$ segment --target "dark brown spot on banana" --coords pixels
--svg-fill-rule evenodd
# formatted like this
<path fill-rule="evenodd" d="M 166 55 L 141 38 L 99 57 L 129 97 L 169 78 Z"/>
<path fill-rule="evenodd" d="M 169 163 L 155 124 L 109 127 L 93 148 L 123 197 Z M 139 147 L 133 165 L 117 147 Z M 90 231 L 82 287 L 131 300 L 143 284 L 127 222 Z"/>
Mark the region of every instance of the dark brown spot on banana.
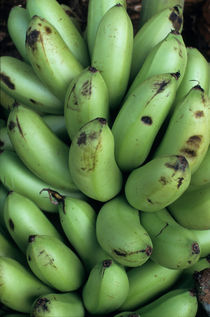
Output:
<path fill-rule="evenodd" d="M 183 177 L 179 177 L 178 179 L 177 188 L 178 188 L 182 185 L 184 178 Z"/>
<path fill-rule="evenodd" d="M 159 180 L 161 184 L 166 185 L 168 183 L 167 179 L 163 176 L 161 176 Z"/>
<path fill-rule="evenodd" d="M 92 84 L 91 80 L 88 80 L 84 82 L 82 86 L 81 93 L 83 96 L 90 97 L 92 92 Z"/>
<path fill-rule="evenodd" d="M 179 32 L 181 28 L 183 20 L 181 16 L 180 17 L 180 13 L 179 6 L 175 6 L 172 11 L 172 12 L 169 17 L 170 22 L 171 21 L 176 32 Z"/>
<path fill-rule="evenodd" d="M 14 82 L 13 84 L 9 76 L 5 75 L 4 73 L 0 73 L 0 80 L 10 89 L 14 90 L 15 88 Z"/>
<path fill-rule="evenodd" d="M 200 111 L 196 111 L 195 113 L 195 117 L 198 118 L 204 117 L 204 113 L 201 109 Z"/>
<path fill-rule="evenodd" d="M 200 146 L 200 144 L 202 140 L 202 135 L 195 135 L 193 136 L 192 136 L 188 139 L 186 143 L 191 146 L 195 148 L 199 148 Z"/>
<path fill-rule="evenodd" d="M 77 140 L 77 143 L 80 147 L 80 145 L 85 145 L 87 140 L 87 134 L 84 132 L 82 132 L 79 136 Z"/>
<path fill-rule="evenodd" d="M 186 167 L 188 166 L 188 162 L 184 156 L 182 156 L 176 155 L 177 160 L 172 164 L 173 163 L 165 163 L 165 166 L 174 170 L 175 172 L 179 170 L 184 171 L 185 171 Z"/>
<path fill-rule="evenodd" d="M 24 135 L 20 124 L 19 121 L 18 117 L 16 115 L 16 120 L 18 129 L 22 137 L 24 137 Z"/>
<path fill-rule="evenodd" d="M 148 125 L 152 125 L 153 122 L 151 117 L 147 116 L 143 116 L 142 118 L 141 116 L 141 120 L 144 124 Z"/>
<path fill-rule="evenodd" d="M 28 242 L 31 243 L 35 241 L 36 237 L 36 235 L 30 235 L 28 238 Z"/>
<path fill-rule="evenodd" d="M 106 119 L 104 118 L 98 118 L 95 120 L 98 120 L 102 125 L 106 125 L 107 123 Z"/>
<path fill-rule="evenodd" d="M 35 312 L 36 310 L 43 311 L 49 311 L 48 306 L 48 305 L 50 302 L 50 300 L 44 297 L 37 299 L 35 304 L 34 307 Z"/>
<path fill-rule="evenodd" d="M 200 248 L 198 243 L 196 242 L 195 241 L 192 245 L 192 254 L 200 254 Z"/>
<path fill-rule="evenodd" d="M 9 227 L 13 232 L 14 230 L 14 226 L 15 228 L 14 223 L 10 217 L 9 222 Z"/>
<path fill-rule="evenodd" d="M 147 246 L 146 249 L 137 250 L 137 251 L 128 252 L 124 250 L 120 249 L 116 250 L 118 249 L 114 249 L 113 251 L 116 255 L 120 256 L 125 257 L 140 253 L 145 253 L 149 256 L 150 256 L 152 252 L 152 248 L 151 246 Z"/>
<path fill-rule="evenodd" d="M 40 33 L 40 31 L 39 31 L 35 29 L 35 30 L 28 32 L 27 31 L 26 38 L 26 44 L 33 50 L 37 49 L 36 48 L 36 44 L 39 39 Z"/>
<path fill-rule="evenodd" d="M 92 66 L 89 66 L 88 69 L 91 73 L 95 73 L 99 71 L 94 67 Z"/>
<path fill-rule="evenodd" d="M 53 33 L 52 32 L 52 31 L 50 27 L 46 26 L 45 25 L 45 30 L 47 34 Z"/>
<path fill-rule="evenodd" d="M 182 150 L 181 148 L 181 153 L 182 153 L 189 158 L 196 157 L 197 153 L 196 155 L 196 151 L 192 150 L 188 148 L 183 148 Z"/>
<path fill-rule="evenodd" d="M 110 259 L 106 259 L 108 260 L 104 260 L 102 265 L 103 265 L 104 268 L 107 268 L 111 266 L 112 264 L 112 260 Z"/>
<path fill-rule="evenodd" d="M 14 121 L 10 121 L 8 125 L 8 129 L 11 131 L 12 130 L 16 127 L 16 123 Z"/>
<path fill-rule="evenodd" d="M 171 73 L 172 77 L 173 76 L 177 81 L 181 75 L 180 72 L 180 71 L 175 72 L 177 73 Z"/>

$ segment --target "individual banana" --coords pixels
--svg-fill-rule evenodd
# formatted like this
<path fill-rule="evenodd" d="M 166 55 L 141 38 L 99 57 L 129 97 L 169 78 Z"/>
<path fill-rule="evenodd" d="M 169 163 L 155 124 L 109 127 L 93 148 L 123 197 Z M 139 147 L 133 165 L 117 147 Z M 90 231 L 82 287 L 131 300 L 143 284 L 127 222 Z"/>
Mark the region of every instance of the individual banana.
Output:
<path fill-rule="evenodd" d="M 69 147 L 54 134 L 46 124 L 42 117 L 34 111 L 23 106 L 19 105 L 11 111 L 8 120 L 8 133 L 12 144 L 17 154 L 26 166 L 28 168 L 37 176 L 42 180 L 50 185 L 50 186 L 73 192 L 78 191 L 72 180 L 69 171 L 68 165 Z"/>
<path fill-rule="evenodd" d="M 96 36 L 98 27 L 103 17 L 108 10 L 112 7 L 118 4 L 121 4 L 126 10 L 126 1 L 124 0 L 99 0 L 101 1 L 95 0 L 90 0 L 88 3 L 87 27 L 87 40 L 90 56 L 92 56 Z"/>
<path fill-rule="evenodd" d="M 91 61 L 91 65 L 100 71 L 107 85 L 109 93 L 110 107 L 112 109 L 120 108 L 118 107 L 126 91 L 130 74 L 133 45 L 133 28 L 131 20 L 125 9 L 120 3 L 109 9 L 102 18 L 97 30 L 93 51 Z"/>
<path fill-rule="evenodd" d="M 167 8 L 156 14 L 143 25 L 136 34 L 134 38 L 133 53 L 132 57 L 131 76 L 131 81 L 137 75 L 151 49 L 166 37 L 168 33 L 174 30 L 181 33 L 183 24 L 183 10 L 181 6 L 177 5 L 171 8 Z"/>
<path fill-rule="evenodd" d="M 0 154 L 1 156 L 1 151 L 8 150 L 13 151 L 13 147 L 10 140 L 7 129 L 6 125 L 5 127 L 0 127 Z"/>
<path fill-rule="evenodd" d="M 178 199 L 174 202 L 168 206 L 169 211 L 176 220 L 179 223 L 183 226 L 190 229 L 201 230 L 210 230 L 210 185 L 208 187 L 194 191 L 185 193 Z"/>
<path fill-rule="evenodd" d="M 28 59 L 25 47 L 26 32 L 30 21 L 30 17 L 26 9 L 20 5 L 16 5 L 18 6 L 13 6 L 9 12 L 9 14 L 7 22 L 7 29 L 13 43 L 20 54 L 25 61 L 28 62 Z"/>
<path fill-rule="evenodd" d="M 68 134 L 67 129 L 65 122 L 65 119 L 63 115 L 52 115 L 48 114 L 43 116 L 42 117 L 48 126 L 53 132 L 53 133 L 57 135 L 57 137 L 64 141 L 65 143 L 69 144 L 70 142 Z"/>
<path fill-rule="evenodd" d="M 129 284 L 127 274 L 123 266 L 116 263 L 110 258 L 96 264 L 91 271 L 85 284 L 82 290 L 82 296 L 84 305 L 87 311 L 92 314 L 106 314 L 114 311 L 119 308 L 126 298 L 129 290 Z"/>
<path fill-rule="evenodd" d="M 173 286 L 180 276 L 182 272 L 182 270 L 169 269 L 158 264 L 150 260 L 141 266 L 128 270 L 127 272 L 129 283 L 129 292 L 127 297 L 124 303 L 120 306 L 120 311 L 131 310 L 137 309 L 139 307 L 146 304 L 155 298 L 168 290 Z"/>
<path fill-rule="evenodd" d="M 123 196 L 118 196 L 103 205 L 99 211 L 96 222 L 96 234 L 98 241 L 101 246 L 114 260 L 122 265 L 129 267 L 134 267 L 143 265 L 150 257 L 153 251 L 153 246 L 149 235 L 139 220 L 139 211 L 129 205 Z"/>
<path fill-rule="evenodd" d="M 140 215 L 141 222 L 143 226 L 148 233 L 151 238 L 153 245 L 153 251 L 151 257 L 151 259 L 161 265 L 171 269 L 184 269 L 191 266 L 199 260 L 200 256 L 200 247 L 196 236 L 193 231 L 183 227 L 177 223 L 174 219 L 166 209 L 163 209 L 154 213 L 149 213 L 141 212 Z"/>
<path fill-rule="evenodd" d="M 114 153 L 114 138 L 106 120 L 103 118 L 97 118 L 85 124 L 78 132 L 73 139 L 69 151 L 69 168 L 72 179 L 81 192 L 93 199 L 104 202 L 114 197 L 120 192 L 122 185 L 122 174 L 116 163 Z"/>
<path fill-rule="evenodd" d="M 34 72 L 32 67 L 26 63 L 14 57 L 8 56 L 1 56 L 0 59 L 1 68 L 0 75 L 0 87 L 4 90 L 6 94 L 15 99 L 15 104 L 22 103 L 38 112 L 56 114 L 63 114 L 63 103 L 51 92 L 49 90 L 39 79 Z M 11 106 L 8 107 L 11 108 Z"/>
<path fill-rule="evenodd" d="M 4 208 L 4 220 L 7 228 L 12 238 L 21 250 L 25 253 L 28 243 L 28 239 L 30 235 L 35 234 L 46 234 L 50 236 L 54 236 L 61 240 L 63 239 L 60 234 L 55 227 L 49 220 L 45 214 L 29 199 L 15 192 L 10 192 L 7 197 L 5 201 Z"/>
<path fill-rule="evenodd" d="M 115 155 L 117 163 L 121 170 L 129 171 L 141 165 L 146 159 L 150 151 L 156 136 L 170 109 L 175 98 L 178 77 L 174 74 L 164 73 L 166 74 L 155 75 L 144 81 L 138 86 L 134 90 L 128 97 L 122 105 L 115 119 L 112 127 L 115 143 Z"/>
<path fill-rule="evenodd" d="M 101 117 L 107 120 L 109 119 L 109 99 L 108 90 L 105 82 L 100 72 L 96 68 L 92 67 L 88 67 L 74 79 L 71 82 L 67 89 L 65 97 L 64 110 L 64 114 L 66 125 L 67 130 L 71 141 L 75 135 L 82 126 L 86 123 L 98 117 Z"/>
<path fill-rule="evenodd" d="M 141 166 L 131 171 L 125 183 L 125 195 L 130 205 L 137 209 L 147 212 L 155 212 L 167 206 L 179 198 L 186 190 L 189 185 L 191 177 L 191 172 L 187 161 L 184 156 L 176 155 L 167 155 L 159 157 L 153 159 Z"/>
<path fill-rule="evenodd" d="M 187 159 L 192 174 L 198 169 L 208 150 L 210 138 L 209 128 L 210 120 L 210 101 L 206 94 L 200 86 L 196 84 L 190 91 L 180 102 L 176 107 L 174 112 L 173 112 L 165 133 L 158 146 L 154 154 L 154 157 L 159 157 L 165 155 L 183 155 Z"/>
<path fill-rule="evenodd" d="M 51 293 L 44 296 L 39 296 L 34 302 L 32 306 L 30 314 L 34 317 L 70 317 L 85 317 L 85 310 L 82 302 L 81 299 L 77 293 L 73 292 L 68 292 L 70 293 Z"/>
<path fill-rule="evenodd" d="M 6 257 L 0 256 L 0 301 L 6 306 L 18 312 L 26 313 L 30 313 L 32 304 L 38 296 L 47 294 L 52 293 L 52 289 L 45 285 L 39 280 L 28 270 L 18 262 L 16 260 Z"/>
<path fill-rule="evenodd" d="M 207 230 L 193 230 L 194 235 L 196 236 L 196 240 L 198 241 L 200 248 L 200 257 L 202 257 L 202 258 L 207 256 L 210 255 L 210 229 L 205 229 Z"/>

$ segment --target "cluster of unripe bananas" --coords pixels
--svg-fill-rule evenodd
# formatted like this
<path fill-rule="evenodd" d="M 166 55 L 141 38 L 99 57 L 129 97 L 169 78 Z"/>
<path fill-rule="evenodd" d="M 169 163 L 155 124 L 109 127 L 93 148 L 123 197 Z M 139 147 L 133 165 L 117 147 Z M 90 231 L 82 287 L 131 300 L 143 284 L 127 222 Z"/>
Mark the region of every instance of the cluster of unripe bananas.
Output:
<path fill-rule="evenodd" d="M 18 6 L 11 8 L 8 20 L 8 31 L 22 59 L 6 56 L 0 57 L 1 69 L 0 75 L 1 103 L 5 118 L 0 122 L 0 299 L 2 305 L 0 313 L 5 316 L 58 317 L 108 316 L 129 317 L 195 317 L 199 306 L 193 278 L 195 272 L 210 270 L 210 95 L 209 63 L 198 49 L 186 46 L 182 37 L 184 0 L 143 0 L 138 32 L 134 35 L 132 20 L 126 11 L 126 0 L 89 0 L 86 30 L 82 31 L 77 20 L 69 15 L 72 9 L 53 0 L 27 0 L 26 8 Z M 203 307 L 210 313 L 210 303 L 203 302 Z"/>

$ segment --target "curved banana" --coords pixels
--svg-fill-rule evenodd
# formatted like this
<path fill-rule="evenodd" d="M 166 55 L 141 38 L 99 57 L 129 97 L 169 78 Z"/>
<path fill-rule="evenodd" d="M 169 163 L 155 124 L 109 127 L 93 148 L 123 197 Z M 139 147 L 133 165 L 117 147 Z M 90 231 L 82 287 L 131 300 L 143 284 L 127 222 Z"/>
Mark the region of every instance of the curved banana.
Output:
<path fill-rule="evenodd" d="M 210 229 L 205 229 L 207 230 L 192 230 L 195 236 L 196 236 L 196 240 L 198 241 L 200 248 L 200 257 L 208 257 L 206 256 L 210 255 Z"/>
<path fill-rule="evenodd" d="M 21 250 L 25 253 L 28 243 L 28 239 L 30 235 L 35 234 L 47 234 L 51 236 L 54 236 L 59 239 L 63 239 L 60 234 L 54 226 L 48 219 L 46 215 L 29 199 L 15 192 L 10 192 L 5 201 L 4 208 L 4 218 L 6 226 L 12 238 Z"/>
<path fill-rule="evenodd" d="M 0 259 L 0 301 L 6 306 L 16 311 L 26 313 L 30 313 L 32 304 L 38 296 L 47 294 L 53 292 L 49 287 L 45 285 L 23 266 L 15 260 L 10 258 L 1 256 Z"/>
<path fill-rule="evenodd" d="M 16 103 L 15 99 L 12 97 L 1 88 L 0 89 L 0 105 L 9 112 L 13 107 Z"/>
<path fill-rule="evenodd" d="M 110 258 L 96 264 L 91 271 L 85 284 L 82 290 L 82 296 L 84 305 L 87 311 L 93 314 L 106 314 L 113 311 L 117 310 L 120 306 L 125 300 L 127 296 L 129 289 L 129 284 L 127 275 L 124 267 L 116 263 Z"/>
<path fill-rule="evenodd" d="M 103 118 L 97 118 L 85 124 L 78 132 L 73 139 L 70 147 L 69 156 L 69 168 L 72 179 L 81 192 L 93 199 L 104 202 L 114 197 L 120 192 L 122 185 L 122 174 L 116 163 L 114 153 L 114 138 L 106 120 Z"/>
<path fill-rule="evenodd" d="M 117 109 L 126 91 L 130 74 L 133 45 L 133 26 L 130 18 L 125 9 L 121 4 L 117 4 L 106 12 L 101 21 L 98 27 L 95 40 L 91 61 L 91 65 L 100 71 L 108 87 L 110 104 L 111 109 Z"/>
<path fill-rule="evenodd" d="M 53 133 L 57 135 L 57 137 L 64 141 L 65 143 L 69 144 L 70 142 L 67 130 L 67 128 L 65 123 L 65 119 L 63 115 L 52 115 L 48 114 L 41 117 L 43 118 L 45 122 L 52 131 Z"/>
<path fill-rule="evenodd" d="M 42 317 L 78 317 L 85 317 L 85 312 L 83 304 L 81 299 L 77 293 L 71 292 L 69 293 L 51 293 L 44 296 L 40 296 L 35 300 L 33 304 L 30 312 L 31 316 Z"/>
<path fill-rule="evenodd" d="M 32 110 L 20 105 L 11 110 L 8 120 L 8 133 L 12 144 L 17 154 L 26 166 L 28 168 L 39 178 L 53 187 L 72 192 L 78 191 L 72 180 L 69 171 L 68 165 L 69 147 L 54 134 L 46 124 L 42 117 Z"/>
<path fill-rule="evenodd" d="M 28 59 L 25 47 L 26 32 L 30 21 L 30 17 L 26 9 L 20 5 L 16 5 L 18 6 L 13 6 L 9 12 L 9 14 L 7 22 L 7 29 L 13 43 L 20 54 L 25 61 L 28 62 Z"/>
<path fill-rule="evenodd" d="M 0 127 L 0 154 L 1 156 L 1 151 L 8 150 L 12 151 L 14 150 L 12 145 L 8 134 L 7 128 L 6 126 L 4 127 Z"/>
<path fill-rule="evenodd" d="M 173 155 L 169 155 L 167 156 L 162 156 L 151 160 L 142 166 L 133 170 L 128 176 L 125 185 L 125 195 L 129 203 L 135 208 L 147 212 L 159 211 L 160 209 L 164 208 L 179 198 L 186 190 L 190 182 L 191 174 L 188 162 L 183 156 Z"/>
<path fill-rule="evenodd" d="M 98 117 L 103 118 L 107 120 L 109 119 L 109 99 L 108 90 L 106 85 L 101 74 L 98 70 L 93 67 L 87 67 L 81 74 L 71 81 L 70 85 L 68 87 L 66 93 L 64 107 L 64 114 L 66 125 L 67 130 L 71 141 L 75 135 L 82 126 L 88 122 Z"/>
<path fill-rule="evenodd" d="M 155 75 L 144 81 L 138 86 L 134 90 L 128 97 L 122 105 L 114 121 L 112 128 L 112 132 L 114 136 L 115 144 L 115 155 L 117 163 L 121 170 L 132 170 L 142 164 L 148 156 L 155 138 L 160 128 L 168 114 L 174 100 L 177 86 L 177 75 L 167 73 L 165 74 Z"/>
<path fill-rule="evenodd" d="M 181 6 L 177 5 L 177 6 L 171 8 L 167 8 L 158 13 L 149 19 L 139 30 L 136 34 L 134 38 L 133 53 L 132 57 L 131 76 L 131 81 L 137 75 L 151 49 L 166 37 L 168 33 L 174 30 L 181 33 L 183 24 L 183 11 Z"/>
<path fill-rule="evenodd" d="M 168 206 L 169 211 L 176 220 L 179 223 L 183 226 L 190 229 L 201 230 L 210 230 L 210 185 L 208 187 L 194 191 L 185 193 L 178 199 L 173 203 Z"/>
<path fill-rule="evenodd" d="M 122 265 L 129 267 L 134 267 L 142 265 L 148 260 L 152 253 L 153 247 L 150 237 L 143 226 L 139 221 L 139 212 L 128 204 L 126 200 L 123 196 L 118 196 L 103 205 L 99 211 L 96 221 L 96 234 L 98 241 L 101 246 L 114 260 Z"/>
<path fill-rule="evenodd" d="M 89 59 L 87 46 L 83 38 L 77 28 L 71 20 L 68 15 L 58 1 L 54 0 L 49 1 L 47 0 L 28 0 L 26 6 L 27 9 L 31 18 L 34 16 L 38 16 L 47 20 L 57 31 L 60 35 L 63 40 L 76 59 L 85 67 L 89 65 Z"/>
<path fill-rule="evenodd" d="M 87 27 L 87 40 L 90 56 L 92 56 L 96 36 L 98 27 L 103 17 L 108 10 L 112 7 L 118 4 L 120 4 L 126 9 L 127 5 L 126 4 L 126 0 L 99 0 L 101 1 L 95 0 L 90 0 L 88 3 Z"/>
<path fill-rule="evenodd" d="M 153 251 L 151 257 L 151 259 L 161 265 L 171 269 L 184 269 L 191 266 L 199 260 L 200 256 L 200 247 L 195 234 L 190 230 L 179 225 L 165 208 L 154 213 L 147 213 L 141 212 L 140 217 L 142 225 L 148 233 L 151 238 L 153 245 Z"/>
<path fill-rule="evenodd" d="M 176 107 L 174 112 L 172 114 L 165 133 L 158 146 L 153 157 L 157 157 L 165 155 L 183 155 L 188 161 L 192 174 L 198 169 L 208 150 L 210 138 L 209 128 L 210 120 L 210 101 L 206 94 L 200 86 L 196 85 L 190 91 L 180 102 Z"/>

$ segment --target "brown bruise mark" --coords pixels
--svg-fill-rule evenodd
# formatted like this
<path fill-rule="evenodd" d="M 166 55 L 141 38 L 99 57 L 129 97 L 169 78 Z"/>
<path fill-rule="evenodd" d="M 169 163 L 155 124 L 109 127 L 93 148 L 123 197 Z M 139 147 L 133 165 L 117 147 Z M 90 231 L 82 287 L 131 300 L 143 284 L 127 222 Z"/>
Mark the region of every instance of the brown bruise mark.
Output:
<path fill-rule="evenodd" d="M 182 19 L 180 15 L 179 8 L 178 6 L 175 6 L 173 9 L 172 13 L 170 14 L 169 19 L 171 21 L 176 32 L 179 32 L 181 28 L 183 20 Z"/>
<path fill-rule="evenodd" d="M 158 94 L 164 91 L 164 90 L 167 86 L 169 83 L 169 81 L 162 80 L 164 81 L 157 83 L 155 83 L 156 88 L 157 86 L 158 88 L 158 89 L 156 93 L 157 94 Z"/>
<path fill-rule="evenodd" d="M 45 25 L 45 30 L 47 34 L 53 33 L 52 32 L 52 31 L 50 27 L 46 26 Z"/>
<path fill-rule="evenodd" d="M 198 118 L 204 117 L 204 113 L 201 109 L 199 112 L 199 110 L 195 112 L 195 117 Z"/>
<path fill-rule="evenodd" d="M 171 73 L 171 74 L 177 81 L 179 79 L 181 75 L 180 71 L 179 71 L 175 73 Z"/>
<path fill-rule="evenodd" d="M 36 235 L 30 235 L 28 238 L 28 242 L 31 243 L 35 241 L 36 237 Z"/>
<path fill-rule="evenodd" d="M 178 188 L 182 185 L 184 178 L 185 177 L 179 177 L 178 180 L 177 188 Z"/>
<path fill-rule="evenodd" d="M 15 228 L 14 223 L 10 217 L 9 220 L 9 227 L 13 232 L 14 230 L 14 226 Z"/>
<path fill-rule="evenodd" d="M 100 121 L 98 122 L 102 124 L 100 125 L 106 125 L 107 124 L 107 120 L 104 118 L 96 118 L 96 120 Z"/>
<path fill-rule="evenodd" d="M 147 201 L 151 204 L 153 204 L 152 200 L 148 198 Z"/>
<path fill-rule="evenodd" d="M 166 185 L 168 183 L 167 179 L 163 176 L 161 176 L 159 180 L 160 183 L 164 185 Z"/>
<path fill-rule="evenodd" d="M 151 246 L 147 246 L 146 249 L 139 250 L 130 252 L 124 251 L 126 250 L 118 249 L 119 250 L 115 249 L 112 251 L 118 256 L 126 257 L 129 256 L 140 253 L 146 253 L 147 256 L 150 256 L 152 253 L 152 248 Z"/>
<path fill-rule="evenodd" d="M 48 305 L 50 302 L 50 300 L 44 297 L 37 299 L 35 304 L 34 306 L 34 310 L 37 311 L 49 311 Z"/>
<path fill-rule="evenodd" d="M 141 120 L 144 124 L 148 125 L 152 125 L 153 122 L 151 117 L 147 116 L 143 116 L 142 118 L 141 116 Z"/>
<path fill-rule="evenodd" d="M 200 254 L 200 248 L 198 243 L 196 242 L 195 241 L 192 245 L 192 254 Z"/>
<path fill-rule="evenodd" d="M 197 156 L 197 151 L 199 148 L 202 141 L 202 135 L 193 135 L 195 136 L 191 136 L 186 142 L 186 146 L 181 149 L 180 152 L 184 154 L 185 156 L 189 158 L 193 158 Z"/>
<path fill-rule="evenodd" d="M 84 82 L 81 89 L 81 93 L 82 95 L 88 97 L 89 99 L 92 93 L 92 81 L 90 80 L 88 80 Z"/>
<path fill-rule="evenodd" d="M 160 231 L 155 237 L 157 237 L 167 228 L 169 224 L 167 222 L 162 229 Z"/>
<path fill-rule="evenodd" d="M 192 136 L 188 139 L 186 143 L 191 146 L 196 147 L 194 148 L 199 148 L 200 146 L 200 144 L 202 140 L 202 135 L 196 135 Z"/>
<path fill-rule="evenodd" d="M 10 121 L 8 125 L 8 129 L 11 131 L 12 130 L 16 127 L 16 123 L 14 121 Z"/>
<path fill-rule="evenodd" d="M 88 69 L 91 73 L 95 73 L 99 71 L 94 67 L 92 66 L 89 66 Z"/>
<path fill-rule="evenodd" d="M 175 155 L 177 156 L 174 156 L 178 159 L 173 163 L 175 164 L 169 163 L 165 163 L 165 166 L 172 169 L 176 172 L 176 171 L 180 170 L 184 172 L 187 166 L 188 166 L 188 162 L 184 156 Z"/>
<path fill-rule="evenodd" d="M 86 145 L 87 138 L 87 134 L 84 132 L 82 132 L 79 136 L 77 140 L 77 144 L 80 146 L 81 145 Z"/>
<path fill-rule="evenodd" d="M 40 31 L 39 31 L 35 29 L 35 30 L 28 32 L 27 31 L 26 40 L 26 44 L 33 50 L 37 49 L 36 48 L 36 44 L 35 46 L 36 43 L 39 39 L 40 35 Z"/>
<path fill-rule="evenodd" d="M 104 260 L 102 265 L 103 265 L 104 268 L 107 268 L 111 266 L 112 264 L 112 260 L 110 259 L 106 259 L 108 260 Z"/>
<path fill-rule="evenodd" d="M 16 115 L 16 120 L 18 129 L 22 137 L 24 137 L 24 135 L 20 124 L 17 116 Z"/>
<path fill-rule="evenodd" d="M 74 84 L 69 94 L 67 104 L 67 108 L 72 110 L 75 111 L 80 111 L 80 108 L 78 106 L 79 103 L 78 102 L 77 96 L 75 91 L 76 85 L 77 84 Z M 71 97 L 73 99 L 71 103 L 70 101 Z M 77 107 L 74 107 L 75 106 Z"/>
<path fill-rule="evenodd" d="M 14 90 L 15 88 L 14 82 L 13 84 L 12 82 L 9 76 L 8 76 L 1 72 L 0 75 L 0 80 L 5 83 L 5 84 L 9 89 Z"/>

